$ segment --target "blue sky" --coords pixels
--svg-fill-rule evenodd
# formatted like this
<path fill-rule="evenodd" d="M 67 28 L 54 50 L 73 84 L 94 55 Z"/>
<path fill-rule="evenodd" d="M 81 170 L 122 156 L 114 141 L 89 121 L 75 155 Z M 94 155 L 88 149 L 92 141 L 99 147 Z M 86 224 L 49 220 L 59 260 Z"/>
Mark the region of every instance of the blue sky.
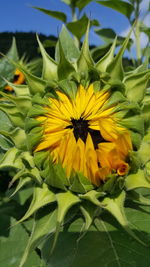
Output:
<path fill-rule="evenodd" d="M 60 0 L 1 0 L 0 19 L 0 32 L 7 31 L 11 31 L 13 32 L 18 31 L 22 31 L 26 32 L 33 31 L 38 33 L 42 33 L 48 35 L 53 35 L 57 36 L 61 28 L 62 23 L 57 20 L 46 15 L 30 7 L 35 6 L 41 7 L 52 10 L 65 12 L 68 16 L 68 21 L 72 20 L 69 7 Z M 93 19 L 97 19 L 100 23 L 102 28 L 112 28 L 119 34 L 126 31 L 129 26 L 128 20 L 121 14 L 111 9 L 102 6 L 96 3 L 92 2 L 87 6 L 85 10 L 87 15 Z M 92 31 L 90 35 L 90 44 L 101 45 L 100 38 Z"/>

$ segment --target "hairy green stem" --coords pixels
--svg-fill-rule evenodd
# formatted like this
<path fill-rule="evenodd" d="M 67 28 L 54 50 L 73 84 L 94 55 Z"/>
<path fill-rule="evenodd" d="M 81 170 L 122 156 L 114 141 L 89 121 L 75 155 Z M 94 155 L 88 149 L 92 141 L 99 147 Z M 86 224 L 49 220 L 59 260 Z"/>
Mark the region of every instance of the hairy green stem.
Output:
<path fill-rule="evenodd" d="M 78 19 L 77 16 L 76 11 L 74 7 L 72 7 L 72 22 L 78 21 L 76 20 Z M 77 47 L 78 49 L 80 45 L 80 43 L 77 37 L 75 36 L 74 35 L 74 40 L 75 44 Z"/>
<path fill-rule="evenodd" d="M 136 52 L 138 65 L 142 64 L 141 63 L 141 51 L 140 36 L 140 23 L 138 19 L 137 21 L 135 30 L 136 44 Z"/>

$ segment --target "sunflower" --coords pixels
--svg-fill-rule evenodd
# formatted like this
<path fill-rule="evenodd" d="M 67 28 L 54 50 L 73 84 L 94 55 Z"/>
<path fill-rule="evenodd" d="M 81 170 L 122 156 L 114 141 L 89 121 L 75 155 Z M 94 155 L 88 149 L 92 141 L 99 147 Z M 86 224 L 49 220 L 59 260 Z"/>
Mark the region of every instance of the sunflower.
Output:
<path fill-rule="evenodd" d="M 124 175 L 128 172 L 129 166 L 126 162 L 129 151 L 132 150 L 132 145 L 130 135 L 128 131 L 120 126 L 115 118 L 114 107 L 105 108 L 106 105 L 110 96 L 110 92 L 104 90 L 96 92 L 94 90 L 93 83 L 86 90 L 81 84 L 74 99 L 72 99 L 64 93 L 57 91 L 58 98 L 49 98 L 49 106 L 45 107 L 46 114 L 36 118 L 40 121 L 44 128 L 44 133 L 40 142 L 35 149 L 36 152 L 43 150 L 48 150 L 52 156 L 54 163 L 61 163 L 66 170 L 67 177 L 69 178 L 72 172 L 80 172 L 90 179 L 93 184 L 98 185 L 113 171 L 120 175 Z"/>
<path fill-rule="evenodd" d="M 18 85 L 16 84 L 20 85 L 18 84 L 24 84 L 25 80 L 25 77 L 23 73 L 18 69 L 16 69 L 14 74 L 12 83 Z M 14 91 L 13 90 L 13 89 L 10 85 L 6 85 L 4 89 L 10 92 Z"/>
<path fill-rule="evenodd" d="M 17 63 L 13 64 L 22 72 L 26 80 L 26 85 L 13 85 L 14 91 L 13 95 L 2 93 L 0 94 L 7 99 L 0 104 L 0 108 L 7 125 L 2 125 L 1 134 L 4 140 L 1 144 L 3 154 L 0 164 L 0 169 L 13 169 L 13 176 L 11 184 L 18 181 L 14 194 L 26 185 L 33 187 L 33 197 L 29 208 L 20 221 L 21 222 L 27 219 L 36 212 L 34 220 L 34 230 L 26 248 L 32 247 L 36 241 L 42 240 L 55 230 L 55 237 L 52 252 L 55 246 L 58 234 L 65 221 L 66 213 L 73 222 L 78 216 L 85 219 L 83 230 L 87 231 L 97 215 L 106 211 L 110 212 L 125 229 L 134 237 L 124 211 L 126 198 L 145 204 L 149 203 L 148 199 L 141 197 L 137 190 L 143 187 L 150 188 L 149 171 L 150 167 L 149 116 L 149 93 L 146 89 L 150 76 L 150 70 L 137 69 L 127 73 L 123 72 L 122 61 L 122 56 L 129 40 L 129 35 L 115 57 L 114 55 L 116 39 L 106 55 L 95 63 L 90 54 L 88 43 L 88 29 L 81 51 L 77 49 L 67 30 L 63 28 L 57 46 L 56 61 L 48 55 L 40 41 L 38 40 L 43 60 L 42 77 L 34 76 L 27 68 Z M 25 250 L 24 261 L 30 251 Z M 46 216 L 41 218 L 44 209 Z M 77 206 L 72 210 L 72 206 Z"/>

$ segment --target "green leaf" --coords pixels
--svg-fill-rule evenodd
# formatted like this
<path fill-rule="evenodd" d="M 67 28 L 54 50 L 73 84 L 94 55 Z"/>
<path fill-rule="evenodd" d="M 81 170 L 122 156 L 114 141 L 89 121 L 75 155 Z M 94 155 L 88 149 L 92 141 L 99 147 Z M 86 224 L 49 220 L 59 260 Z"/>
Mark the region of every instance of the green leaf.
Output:
<path fill-rule="evenodd" d="M 95 33 L 99 35 L 106 43 L 112 43 L 113 41 L 116 37 L 116 35 L 115 31 L 110 28 L 103 28 L 101 29 L 95 29 Z"/>
<path fill-rule="evenodd" d="M 28 235 L 25 229 L 22 225 L 18 225 L 14 227 L 12 226 L 17 222 L 13 219 L 5 215 L 5 217 L 3 214 L 2 225 L 1 231 L 2 229 L 4 234 L 5 232 L 5 237 L 0 237 L 0 252 L 1 250 L 0 257 L 0 267 L 4 267 L 2 266 L 9 267 L 14 267 L 19 266 L 20 260 L 25 248 L 25 245 L 28 239 Z M 45 266 L 44 264 L 38 255 L 34 250 L 29 256 L 27 260 L 26 265 L 23 267 L 32 266 L 38 266 L 40 267 Z M 10 221 L 11 219 L 10 225 L 11 226 L 7 227 L 6 222 L 7 217 Z"/>
<path fill-rule="evenodd" d="M 33 224 L 32 232 L 26 247 L 23 255 L 21 259 L 20 266 L 18 267 L 22 267 L 28 258 L 28 257 L 33 249 L 39 245 L 46 237 L 47 236 L 54 232 L 56 228 L 57 209 L 56 209 L 53 211 L 50 210 L 48 206 L 48 212 L 46 215 L 41 212 L 38 213 Z"/>
<path fill-rule="evenodd" d="M 127 97 L 130 101 L 141 102 L 139 101 L 143 100 L 146 90 L 148 82 L 150 79 L 150 71 L 148 70 L 145 71 L 140 73 L 138 73 L 131 75 L 124 79 L 124 83 L 126 88 L 125 92 Z"/>
<path fill-rule="evenodd" d="M 53 192 L 49 190 L 46 184 L 45 185 L 44 183 L 42 188 L 38 187 L 35 187 L 34 190 L 33 198 L 29 208 L 26 213 L 18 222 L 19 223 L 27 219 L 28 218 L 36 211 L 40 208 L 46 205 L 55 201 L 57 201 L 56 200 L 55 196 Z"/>
<path fill-rule="evenodd" d="M 54 80 L 52 79 L 56 80 L 58 79 L 57 72 L 57 65 L 55 61 L 48 55 L 39 39 L 37 35 L 37 38 L 40 49 L 43 59 L 43 65 L 42 74 L 42 78 L 46 80 Z"/>
<path fill-rule="evenodd" d="M 130 18 L 131 15 L 134 10 L 134 9 L 133 5 L 130 4 L 124 1 L 116 0 L 118 1 L 114 0 L 112 1 L 96 1 L 97 3 L 102 5 L 113 9 L 119 12 L 124 15 L 128 18 Z"/>
<path fill-rule="evenodd" d="M 42 8 L 34 6 L 32 7 L 48 15 L 64 22 L 66 22 L 66 17 L 65 13 L 56 11 L 49 10 Z"/>
<path fill-rule="evenodd" d="M 80 9 L 78 10 L 82 10 L 82 9 L 86 7 L 84 6 L 86 6 L 91 2 L 93 1 L 91 0 L 83 0 L 85 1 L 81 0 L 78 0 L 76 4 L 76 6 Z"/>
<path fill-rule="evenodd" d="M 54 251 L 52 255 L 50 255 L 49 250 L 50 245 L 52 241 L 52 237 L 50 237 L 45 243 L 42 249 L 42 255 L 45 261 L 49 266 L 62 267 L 60 266 L 71 267 L 77 267 L 75 266 L 84 267 L 88 267 L 92 266 L 97 267 L 103 266 L 114 267 L 122 267 L 135 266 L 133 267 L 150 266 L 150 261 L 149 246 L 144 246 L 138 242 L 130 236 L 125 232 L 111 215 L 105 212 L 95 219 L 94 224 L 90 228 L 86 234 L 81 236 L 80 232 L 83 226 L 83 221 L 80 219 L 75 220 L 69 227 L 62 232 L 60 232 L 58 241 Z M 149 218 L 150 207 L 136 209 L 132 207 L 130 208 L 126 208 L 126 213 L 127 219 L 131 222 L 133 226 L 133 230 L 137 231 L 137 228 L 142 231 L 141 236 L 149 241 L 150 230 L 148 222 Z"/>
<path fill-rule="evenodd" d="M 140 22 L 140 31 L 145 33 L 148 37 L 150 40 L 150 28 L 143 23 L 144 22 Z"/>
<path fill-rule="evenodd" d="M 80 41 L 82 37 L 86 32 L 89 21 L 88 17 L 84 14 L 80 19 L 74 22 L 70 22 L 66 24 L 66 26 L 71 33 L 77 37 L 79 41 Z M 95 25 L 95 26 L 99 26 L 98 22 L 95 20 L 91 21 L 90 22 L 90 26 Z"/>

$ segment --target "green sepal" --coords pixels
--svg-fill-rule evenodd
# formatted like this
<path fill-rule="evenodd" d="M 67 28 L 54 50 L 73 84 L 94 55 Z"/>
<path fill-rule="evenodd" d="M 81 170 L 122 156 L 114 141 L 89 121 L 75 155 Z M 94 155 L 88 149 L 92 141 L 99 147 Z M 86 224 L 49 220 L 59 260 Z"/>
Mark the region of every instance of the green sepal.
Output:
<path fill-rule="evenodd" d="M 101 72 L 105 72 L 107 68 L 108 65 L 110 64 L 114 57 L 114 53 L 116 46 L 117 36 L 114 40 L 114 41 L 111 47 L 107 53 L 97 62 L 95 66 L 97 69 L 98 70 Z"/>
<path fill-rule="evenodd" d="M 16 128 L 10 132 L 2 131 L 0 131 L 0 135 L 1 134 L 4 136 L 9 138 L 14 143 L 16 148 L 23 150 L 27 149 L 26 148 L 26 135 L 24 131 L 24 130 L 17 127 L 18 128 Z"/>
<path fill-rule="evenodd" d="M 7 117 L 7 113 L 2 111 L 1 109 L 0 111 L 0 119 L 1 125 L 0 123 L 1 130 L 7 131 L 11 131 L 12 129 L 12 124 L 8 116 Z"/>
<path fill-rule="evenodd" d="M 28 151 L 23 152 L 21 154 L 21 158 L 25 165 L 27 165 L 31 168 L 35 168 L 35 165 L 33 157 Z"/>
<path fill-rule="evenodd" d="M 137 102 L 141 102 L 144 97 L 146 89 L 147 84 L 150 79 L 150 70 L 146 70 L 146 71 L 140 73 L 136 73 L 131 75 L 124 79 L 124 83 L 126 88 L 125 92 L 127 97 L 130 101 Z"/>
<path fill-rule="evenodd" d="M 47 105 L 47 107 L 50 103 L 47 97 L 41 98 L 42 97 L 38 94 L 35 94 L 32 98 L 32 103 L 34 104 L 41 105 L 45 105 L 43 106 Z"/>
<path fill-rule="evenodd" d="M 6 113 L 6 114 L 9 118 L 11 122 L 14 126 L 24 128 L 24 117 L 18 110 L 16 106 L 9 104 L 1 104 L 0 106 L 0 110 L 1 110 Z"/>
<path fill-rule="evenodd" d="M 75 68 L 74 67 L 67 59 L 64 53 L 61 42 L 59 40 L 59 50 L 60 60 L 58 66 L 58 74 L 59 80 L 63 80 L 67 78 L 68 78 L 71 73 L 75 72 Z"/>
<path fill-rule="evenodd" d="M 92 67 L 93 65 L 94 67 L 94 63 L 92 58 L 91 55 L 89 48 L 89 44 L 88 40 L 89 36 L 89 30 L 90 24 L 89 22 L 87 29 L 84 41 L 81 49 L 81 53 L 79 58 L 77 62 L 78 70 L 79 72 L 83 72 L 88 71 L 88 69 Z"/>
<path fill-rule="evenodd" d="M 55 247 L 60 230 L 61 224 L 63 221 L 68 210 L 74 205 L 79 203 L 80 201 L 79 197 L 78 197 L 70 192 L 71 191 L 67 191 L 67 192 L 57 194 L 56 197 L 56 198 L 58 205 L 57 222 L 56 230 L 52 247 L 51 249 L 51 253 L 52 253 Z"/>
<path fill-rule="evenodd" d="M 136 149 L 140 149 L 139 148 L 141 144 L 142 138 L 141 134 L 131 131 L 130 132 L 131 138 L 133 147 L 136 147 Z"/>
<path fill-rule="evenodd" d="M 115 194 L 119 192 L 122 191 L 122 190 L 124 186 L 124 178 L 122 177 L 116 177 L 116 174 L 111 174 L 113 175 L 110 175 L 104 184 L 104 185 L 99 188 L 99 191 L 105 192 L 110 194 L 112 194 L 110 195 Z"/>
<path fill-rule="evenodd" d="M 148 88 L 146 91 L 146 92 L 145 96 L 142 102 L 142 113 L 141 115 L 145 122 L 147 128 L 149 128 L 150 126 L 150 93 Z"/>
<path fill-rule="evenodd" d="M 25 120 L 25 131 L 28 132 L 33 128 L 41 125 L 41 121 L 39 121 L 33 118 L 27 117 Z"/>
<path fill-rule="evenodd" d="M 42 207 L 48 204 L 55 202 L 56 200 L 55 194 L 53 192 L 49 190 L 48 186 L 44 183 L 43 183 L 42 187 L 36 187 L 34 188 L 33 197 L 31 204 L 30 204 L 29 208 L 25 214 L 18 222 L 19 223 L 27 219 L 36 211 Z"/>
<path fill-rule="evenodd" d="M 138 153 L 138 151 L 134 151 L 133 150 L 129 151 L 129 156 L 128 154 L 129 159 L 130 171 L 130 173 L 136 173 L 138 169 L 142 167 L 142 163 Z"/>
<path fill-rule="evenodd" d="M 65 171 L 61 165 L 62 164 L 54 164 L 52 163 L 50 158 L 48 157 L 46 161 L 45 160 L 45 165 L 43 165 L 43 171 L 41 171 L 41 174 L 44 179 L 45 177 L 45 182 L 49 185 L 53 187 L 61 189 L 66 191 L 67 190 L 66 187 L 67 186 L 69 185 L 69 182 L 66 176 L 66 175 Z"/>
<path fill-rule="evenodd" d="M 35 117 L 46 114 L 47 112 L 48 111 L 41 106 L 39 105 L 35 105 L 29 110 L 28 115 L 28 117 Z"/>
<path fill-rule="evenodd" d="M 8 85 L 12 87 L 17 97 L 23 96 L 27 97 L 25 96 L 30 96 L 29 88 L 28 85 L 22 84 L 18 84 L 12 83 L 7 80 L 4 78 L 3 78 L 6 82 Z"/>
<path fill-rule="evenodd" d="M 12 197 L 23 187 L 27 184 L 31 182 L 32 181 L 31 177 L 27 177 L 23 178 L 20 178 L 18 183 L 14 191 L 10 196 L 11 197 Z"/>
<path fill-rule="evenodd" d="M 134 233 L 130 228 L 129 222 L 127 220 L 124 210 L 124 203 L 126 195 L 124 190 L 119 195 L 112 197 L 114 198 L 105 197 L 102 202 L 104 206 L 104 209 L 111 213 L 121 225 L 125 230 L 126 231 L 135 239 L 139 242 L 145 245 L 145 243 L 137 237 Z"/>
<path fill-rule="evenodd" d="M 26 81 L 29 87 L 29 90 L 31 94 L 40 93 L 44 93 L 46 85 L 46 81 L 45 81 L 42 79 L 32 74 L 28 71 L 26 67 L 21 64 L 14 61 L 9 58 L 7 58 L 10 63 L 12 64 L 17 68 L 24 74 L 25 78 Z"/>
<path fill-rule="evenodd" d="M 125 182 L 126 191 L 127 190 L 132 190 L 138 188 L 150 188 L 150 182 L 146 179 L 144 170 L 141 169 L 140 168 L 136 174 L 130 174 L 126 177 Z"/>
<path fill-rule="evenodd" d="M 0 148 L 5 151 L 9 150 L 13 145 L 13 143 L 7 138 L 0 134 Z"/>
<path fill-rule="evenodd" d="M 126 99 L 120 91 L 115 91 L 113 92 L 112 92 L 111 96 L 108 100 L 104 105 L 104 109 L 106 109 L 112 106 L 113 105 L 119 104 L 125 101 Z"/>
<path fill-rule="evenodd" d="M 93 189 L 95 187 L 91 184 L 90 180 L 89 180 L 85 177 L 84 176 L 82 173 L 77 173 L 70 178 L 72 180 L 71 183 L 72 183 L 70 187 L 70 189 L 71 191 L 83 194 Z"/>
<path fill-rule="evenodd" d="M 34 155 L 34 161 L 36 166 L 41 170 L 43 169 L 43 165 L 45 162 L 45 161 L 49 156 L 50 152 L 48 151 L 38 151 L 40 152 L 35 152 Z"/>
<path fill-rule="evenodd" d="M 58 81 L 59 90 L 63 91 L 63 93 L 64 93 L 70 97 L 71 99 L 75 99 L 75 98 L 77 91 L 77 86 L 75 82 L 71 81 L 70 81 L 66 79 L 67 80 L 63 80 L 59 82 Z"/>
<path fill-rule="evenodd" d="M 65 55 L 65 56 L 70 63 L 71 61 L 72 65 L 76 68 L 76 60 L 78 59 L 80 54 L 79 50 L 76 46 L 74 41 L 71 37 L 68 31 L 64 25 L 63 25 L 62 29 L 59 35 L 59 40 L 60 42 Z M 57 55 L 57 57 L 60 57 L 60 55 Z"/>
<path fill-rule="evenodd" d="M 82 195 L 80 193 L 80 198 L 83 199 L 90 201 L 92 203 L 97 206 L 102 207 L 103 207 L 102 203 L 98 200 L 100 197 L 103 197 L 107 194 L 104 192 L 98 192 L 94 190 L 92 190 L 88 192 L 87 193 Z"/>
<path fill-rule="evenodd" d="M 35 147 L 40 141 L 43 135 L 43 127 L 38 126 L 36 127 L 31 129 L 31 130 L 27 135 L 27 146 L 30 152 L 31 151 L 35 148 Z"/>
<path fill-rule="evenodd" d="M 36 167 L 29 169 L 31 168 L 25 168 L 25 165 L 23 165 L 21 170 L 14 175 L 13 178 L 10 183 L 9 187 L 11 187 L 14 182 L 23 178 L 24 179 L 28 177 L 29 177 L 39 185 L 43 184 L 42 183 L 42 180 L 38 169 Z"/>
<path fill-rule="evenodd" d="M 122 58 L 125 50 L 129 41 L 131 33 L 133 29 L 133 25 L 127 37 L 123 43 L 121 48 L 118 53 L 115 57 L 107 67 L 106 70 L 110 75 L 112 78 L 121 80 L 122 82 L 124 75 L 124 73 L 122 63 Z"/>
<path fill-rule="evenodd" d="M 28 111 L 31 107 L 31 101 L 30 97 L 26 96 L 18 96 L 18 97 L 11 95 L 9 95 L 5 93 L 1 92 L 0 94 L 6 99 L 10 100 L 13 104 L 14 103 L 18 110 L 22 115 L 26 115 Z"/>
<path fill-rule="evenodd" d="M 144 124 L 143 119 L 138 115 L 137 115 L 127 118 L 122 119 L 124 120 L 119 121 L 119 124 L 123 126 L 124 126 L 124 127 L 139 133 L 142 135 L 144 134 Z"/>
<path fill-rule="evenodd" d="M 139 151 L 138 149 L 138 153 L 143 165 L 145 165 L 149 160 L 150 162 L 150 140 L 149 142 L 143 141 L 141 145 Z"/>
<path fill-rule="evenodd" d="M 81 201 L 79 197 L 69 191 L 65 192 L 56 194 L 56 199 L 58 204 L 58 208 L 57 221 L 58 223 L 62 223 L 67 212 L 72 206 L 80 202 Z"/>
<path fill-rule="evenodd" d="M 14 37 L 13 38 L 12 43 L 10 48 L 6 55 L 5 57 L 4 55 L 4 57 L 0 59 L 0 74 L 1 78 L 4 78 L 2 79 L 1 79 L 0 83 L 0 87 L 2 88 L 6 86 L 7 85 L 7 81 L 5 79 L 9 80 L 9 81 L 13 79 L 14 74 L 15 70 L 15 66 L 8 60 L 10 59 L 16 61 L 18 61 L 19 57 L 18 58 L 18 53 L 16 45 L 16 41 Z"/>
<path fill-rule="evenodd" d="M 49 81 L 53 80 L 57 80 L 58 79 L 57 70 L 57 64 L 47 53 L 39 39 L 38 35 L 37 34 L 37 39 L 40 49 L 43 59 L 43 63 L 42 76 L 43 79 Z"/>
<path fill-rule="evenodd" d="M 92 203 L 88 201 L 85 202 L 84 201 L 80 207 L 80 209 L 84 217 L 85 221 L 85 223 L 82 229 L 83 232 L 87 231 L 91 225 L 93 221 L 95 214 L 96 216 L 96 211 L 97 207 L 94 207 L 96 206 Z"/>
<path fill-rule="evenodd" d="M 150 161 L 146 163 L 145 166 L 145 173 L 146 177 L 150 183 Z"/>
<path fill-rule="evenodd" d="M 143 205 L 150 206 L 150 199 L 143 196 L 142 194 L 135 191 L 132 191 L 128 192 L 127 198 L 132 200 L 134 202 L 138 204 Z"/>
<path fill-rule="evenodd" d="M 0 169 L 12 168 L 17 169 L 21 169 L 23 166 L 21 159 L 19 155 L 20 155 L 20 153 L 17 148 L 13 147 L 14 148 L 9 148 L 11 149 L 7 151 L 4 156 L 0 161 Z"/>

